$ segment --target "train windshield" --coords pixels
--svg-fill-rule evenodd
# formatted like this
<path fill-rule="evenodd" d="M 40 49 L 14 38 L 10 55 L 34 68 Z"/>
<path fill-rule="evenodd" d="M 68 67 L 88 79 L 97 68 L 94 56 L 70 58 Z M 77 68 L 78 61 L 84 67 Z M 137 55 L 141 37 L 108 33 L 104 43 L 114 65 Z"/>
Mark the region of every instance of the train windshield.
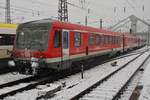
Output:
<path fill-rule="evenodd" d="M 18 27 L 17 32 L 16 46 L 18 49 L 22 49 L 37 50 L 45 50 L 47 48 L 48 44 L 48 34 L 50 29 L 50 25 L 52 24 L 49 23 L 26 23 L 28 24 L 23 24 Z"/>

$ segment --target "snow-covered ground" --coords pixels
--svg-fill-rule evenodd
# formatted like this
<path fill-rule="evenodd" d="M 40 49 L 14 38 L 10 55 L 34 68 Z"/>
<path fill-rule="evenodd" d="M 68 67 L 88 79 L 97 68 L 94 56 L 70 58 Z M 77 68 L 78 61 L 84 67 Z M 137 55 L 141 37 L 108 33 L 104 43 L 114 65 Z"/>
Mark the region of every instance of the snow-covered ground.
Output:
<path fill-rule="evenodd" d="M 114 61 L 101 65 L 91 69 L 84 72 L 84 79 L 81 79 L 81 73 L 78 73 L 74 75 L 69 76 L 63 79 L 60 79 L 60 80 L 53 83 L 54 84 L 60 84 L 64 82 L 66 83 L 66 87 L 64 88 L 62 88 L 64 89 L 56 94 L 58 94 L 62 92 L 65 92 L 69 87 L 74 86 L 78 86 L 76 85 L 80 84 L 89 79 L 96 76 L 103 77 L 101 76 L 107 73 L 111 72 L 120 66 L 124 64 L 129 61 L 135 57 L 135 55 L 129 57 L 127 57 L 117 60 L 116 59 L 117 63 L 118 66 L 114 67 L 111 66 L 110 63 L 114 62 Z M 39 89 L 36 88 L 34 89 L 22 92 L 17 94 L 12 97 L 4 98 L 7 100 L 34 100 L 36 99 L 38 95 Z"/>
<path fill-rule="evenodd" d="M 150 62 L 148 63 L 143 76 L 141 80 L 140 84 L 143 85 L 143 90 L 142 88 L 141 94 L 139 98 L 139 100 L 150 100 Z"/>
<path fill-rule="evenodd" d="M 68 100 L 69 97 L 69 99 L 73 97 L 79 93 L 82 93 L 80 92 L 86 89 L 90 86 L 96 83 L 93 82 L 97 82 L 97 81 L 102 79 L 102 76 L 103 78 L 107 74 L 108 76 L 109 71 L 110 70 L 106 71 L 108 72 L 104 71 L 104 74 L 101 74 L 100 71 L 101 72 L 100 70 L 98 74 L 97 72 L 96 74 L 95 72 L 94 76 L 94 78 L 93 76 L 90 80 L 90 78 L 84 82 L 80 83 L 80 85 L 78 85 L 70 89 L 63 91 L 65 92 L 61 91 L 63 93 L 58 93 L 58 96 L 55 96 L 53 100 Z M 137 62 L 133 64 L 134 63 L 131 63 L 131 67 L 130 65 L 131 69 L 134 67 L 137 67 L 139 65 L 140 65 L 140 64 L 142 60 L 140 59 L 145 59 L 150 52 L 148 52 L 143 55 L 139 57 L 141 58 L 137 60 L 141 60 Z M 118 64 L 118 66 L 123 65 L 121 64 L 125 64 L 125 63 L 129 58 L 128 56 L 126 60 L 124 58 L 124 62 Z M 133 72 L 131 71 L 132 70 L 128 71 L 129 73 L 129 74 Z M 131 60 L 132 59 L 128 60 L 131 61 Z M 109 68 L 111 69 L 110 66 Z M 127 75 L 126 73 L 125 75 Z M 137 63 L 137 66 L 136 65 Z"/>
<path fill-rule="evenodd" d="M 77 86 L 77 85 L 85 82 L 86 80 L 96 78 L 96 77 L 98 78 L 102 77 L 107 74 L 112 72 L 113 71 L 117 69 L 121 66 L 124 65 L 124 64 L 132 59 L 138 55 L 132 55 L 134 56 L 127 57 L 117 60 L 117 65 L 119 66 L 113 67 L 112 67 L 110 63 L 114 62 L 114 61 L 107 63 L 104 64 L 91 69 L 84 72 L 84 79 L 81 79 L 81 73 L 78 73 L 74 75 L 69 76 L 63 79 L 60 79 L 60 80 L 53 83 L 54 84 L 60 84 L 64 82 L 66 83 L 66 87 L 65 88 L 64 87 L 62 91 L 58 92 L 58 94 L 62 92 L 64 92 L 70 87 L 74 85 Z M 28 90 L 30 91 L 25 91 L 21 93 L 16 94 L 15 97 L 16 98 L 18 98 L 15 100 L 35 100 L 37 98 L 38 94 L 38 92 L 39 90 L 35 88 L 36 89 Z M 89 84 L 88 82 L 87 84 Z"/>
<path fill-rule="evenodd" d="M 96 100 L 100 99 L 101 100 L 112 100 L 115 95 L 119 92 L 120 88 L 124 86 L 130 77 L 134 74 L 135 70 L 137 70 L 139 67 L 143 62 L 144 58 L 145 58 L 148 57 L 144 55 L 148 55 L 147 54 L 140 56 L 140 57 L 131 63 L 121 70 L 111 77 L 106 81 L 102 83 L 97 87 L 90 92 L 90 93 L 83 96 L 82 99 L 79 100 L 94 100 L 92 99 Z M 143 60 L 141 60 L 141 59 L 143 59 Z"/>
<path fill-rule="evenodd" d="M 0 84 L 2 84 L 10 82 L 17 80 L 19 80 L 25 78 L 30 77 L 30 75 L 27 76 L 27 75 L 18 74 L 14 75 L 11 73 L 5 73 L 7 74 L 0 75 Z"/>

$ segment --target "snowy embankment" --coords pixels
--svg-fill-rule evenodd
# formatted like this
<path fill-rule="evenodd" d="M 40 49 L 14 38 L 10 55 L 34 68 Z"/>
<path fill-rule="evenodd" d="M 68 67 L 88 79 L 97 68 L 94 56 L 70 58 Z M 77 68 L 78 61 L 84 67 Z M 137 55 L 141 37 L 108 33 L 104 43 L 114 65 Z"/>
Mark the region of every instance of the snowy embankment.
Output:
<path fill-rule="evenodd" d="M 141 80 L 140 84 L 143 85 L 143 90 L 142 88 L 141 94 L 139 98 L 139 100 L 150 100 L 150 62 L 148 63 L 143 76 Z"/>

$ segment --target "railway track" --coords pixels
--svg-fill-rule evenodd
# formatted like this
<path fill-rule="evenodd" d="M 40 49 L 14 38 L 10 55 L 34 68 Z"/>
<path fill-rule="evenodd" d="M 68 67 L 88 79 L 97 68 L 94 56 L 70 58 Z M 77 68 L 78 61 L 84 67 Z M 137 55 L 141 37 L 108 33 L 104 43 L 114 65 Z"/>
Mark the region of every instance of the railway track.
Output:
<path fill-rule="evenodd" d="M 43 77 L 37 76 L 28 76 L 24 78 L 22 78 L 17 80 L 4 83 L 0 84 L 0 89 L 2 89 L 6 87 L 10 87 L 16 85 L 23 83 L 29 83 L 31 81 L 35 81 Z"/>
<path fill-rule="evenodd" d="M 40 76 L 32 76 L 18 80 L 6 83 L 0 85 L 0 100 L 8 96 L 10 96 L 20 92 L 30 90 L 35 88 L 36 86 L 41 85 L 48 83 L 50 83 L 54 81 L 58 81 L 56 80 L 66 77 L 67 74 L 62 75 L 56 74 L 52 73 L 54 74 L 48 74 Z"/>
<path fill-rule="evenodd" d="M 32 89 L 36 87 L 37 85 L 44 84 L 48 82 L 52 82 L 58 80 L 60 78 L 58 75 L 57 77 L 55 76 L 49 76 L 51 77 L 47 76 L 49 77 L 44 77 L 40 79 L 37 78 L 39 77 L 35 77 L 31 76 L 31 77 L 26 78 L 19 80 L 18 80 L 4 84 L 2 84 L 0 85 L 0 89 L 4 91 L 2 93 L 0 90 L 0 98 L 4 98 L 8 96 L 9 95 L 13 95 L 19 92 Z M 140 53 L 142 52 L 137 52 L 139 53 L 134 53 L 119 57 L 115 58 L 116 59 L 111 59 L 111 61 L 114 60 L 129 56 L 135 55 Z M 24 84 L 25 85 L 21 85 L 19 88 L 19 85 L 16 89 L 17 84 L 18 85 L 20 84 Z M 6 89 L 7 90 L 11 90 L 9 91 L 5 91 L 5 87 Z M 66 77 L 64 76 L 60 76 L 62 77 L 61 78 Z M 10 89 L 10 88 L 14 88 L 15 89 Z M 54 77 L 55 77 L 56 77 L 55 79 Z"/>
<path fill-rule="evenodd" d="M 116 56 L 115 58 L 109 59 L 105 61 L 104 60 L 104 64 L 106 62 L 108 62 L 119 59 L 126 57 L 135 55 L 143 53 L 150 50 L 149 48 L 144 50 L 139 51 L 131 52 L 127 54 L 119 55 L 121 56 Z"/>
<path fill-rule="evenodd" d="M 84 100 L 96 100 L 96 98 L 98 98 L 97 100 L 106 100 L 106 97 L 107 99 L 109 95 L 109 99 L 107 100 L 115 100 L 120 97 L 120 96 L 127 85 L 129 83 L 139 70 L 140 68 L 148 58 L 149 52 L 144 53 L 143 55 L 143 53 L 139 55 L 127 63 L 116 70 L 110 74 L 104 77 L 99 80 L 98 80 L 94 83 L 90 84 L 90 81 L 89 84 L 91 85 L 86 86 L 83 86 L 87 83 L 84 84 L 84 83 L 73 88 L 65 91 L 66 92 L 59 93 L 55 98 L 54 96 L 54 100 L 56 99 L 59 100 L 63 99 L 68 100 L 79 100 L 77 99 Z M 139 66 L 134 66 L 135 62 L 139 64 Z M 144 61 L 142 61 L 139 59 L 144 58 Z M 120 85 L 118 81 L 124 79 L 123 81 L 120 81 Z M 97 94 L 96 91 L 94 94 L 94 90 L 97 90 Z M 125 75 L 124 76 L 124 77 L 121 77 L 121 75 Z M 128 69 L 132 68 L 132 71 Z M 76 91 L 76 93 L 72 92 L 75 91 Z M 138 59 L 139 61 L 137 62 Z M 128 77 L 125 76 L 127 76 L 128 74 Z M 125 77 L 126 77 L 126 79 L 124 78 Z"/>
<path fill-rule="evenodd" d="M 103 82 L 96 85 L 95 84 L 92 91 L 89 90 L 85 91 L 90 93 L 88 93 L 79 97 L 81 97 L 80 100 L 91 100 L 89 99 L 94 100 L 92 99 L 97 100 L 95 99 L 100 100 L 98 99 L 104 100 L 108 99 L 111 100 L 115 100 L 119 99 L 121 95 L 124 91 L 127 86 L 133 78 L 137 73 L 142 66 L 147 60 L 149 57 L 149 56 L 145 58 L 143 62 L 138 64 L 140 64 L 139 66 L 135 65 L 134 67 L 135 62 L 133 65 L 132 63 L 136 61 L 138 58 L 139 60 L 142 55 L 141 55 L 139 56 L 135 59 L 125 66 L 118 70 L 110 76 L 103 81 Z M 75 96 L 73 99 L 80 98 L 77 96 Z M 132 69 L 131 67 L 132 65 Z"/>
<path fill-rule="evenodd" d="M 15 81 L 0 85 L 0 89 L 1 87 L 0 92 L 0 99 L 2 99 L 8 96 L 13 95 L 19 92 L 26 91 L 24 90 L 29 90 L 34 88 L 38 85 L 53 81 L 54 80 L 56 79 L 53 79 L 53 76 L 49 76 L 41 77 L 40 78 L 37 76 L 33 76 L 19 80 Z"/>
<path fill-rule="evenodd" d="M 137 100 L 138 96 L 138 95 L 135 96 L 136 93 L 138 93 L 134 91 L 138 89 L 140 91 L 142 88 L 142 84 L 141 86 L 140 81 L 143 76 L 143 74 L 146 72 L 144 72 L 147 67 L 150 60 L 150 56 L 146 61 L 147 62 L 143 63 L 142 68 L 141 66 L 140 71 L 137 71 L 136 75 L 133 77 L 127 86 L 122 93 L 119 99 L 117 100 L 132 100 L 136 99 Z"/>

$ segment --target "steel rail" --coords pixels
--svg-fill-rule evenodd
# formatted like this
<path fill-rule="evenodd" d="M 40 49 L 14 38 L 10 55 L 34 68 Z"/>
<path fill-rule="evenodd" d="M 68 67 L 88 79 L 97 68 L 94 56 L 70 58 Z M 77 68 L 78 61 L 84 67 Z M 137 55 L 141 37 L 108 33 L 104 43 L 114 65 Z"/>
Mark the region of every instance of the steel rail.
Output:
<path fill-rule="evenodd" d="M 114 75 L 122 69 L 124 68 L 131 63 L 141 56 L 143 53 L 141 53 L 141 54 L 131 60 L 119 68 L 113 72 L 111 73 L 107 76 L 97 82 L 91 86 L 89 87 L 85 90 L 71 98 L 69 99 L 73 100 L 77 100 L 83 96 L 88 93 L 93 89 L 100 85 L 102 83 L 107 80 L 112 76 Z"/>
<path fill-rule="evenodd" d="M 120 87 L 122 88 L 117 92 L 119 93 L 116 93 L 116 94 L 113 98 L 112 100 L 118 100 L 120 97 L 122 93 L 123 95 L 123 93 L 125 89 L 128 85 L 130 82 L 139 71 L 141 67 L 145 64 L 145 62 L 149 59 L 150 55 L 143 61 L 143 62 L 139 67 L 128 80 L 123 86 L 124 87 Z"/>

